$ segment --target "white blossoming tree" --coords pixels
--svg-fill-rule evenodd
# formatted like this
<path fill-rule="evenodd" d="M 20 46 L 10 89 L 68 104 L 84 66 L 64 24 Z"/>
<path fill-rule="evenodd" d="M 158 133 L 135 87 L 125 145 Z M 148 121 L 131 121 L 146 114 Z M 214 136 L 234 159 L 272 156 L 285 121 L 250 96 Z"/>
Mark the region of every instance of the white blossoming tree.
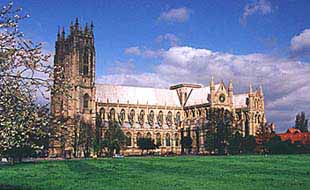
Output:
<path fill-rule="evenodd" d="M 53 66 L 48 61 L 50 56 L 46 54 L 42 53 L 42 44 L 38 43 L 34 43 L 30 40 L 26 39 L 23 34 L 19 29 L 19 22 L 30 16 L 23 14 L 22 9 L 15 9 L 12 2 L 0 9 L 0 157 L 6 157 L 15 162 L 22 159 L 23 157 L 30 156 L 39 152 L 48 144 L 47 140 L 49 117 L 47 108 L 38 104 L 39 97 L 44 97 L 48 91 L 55 87 L 52 83 Z"/>

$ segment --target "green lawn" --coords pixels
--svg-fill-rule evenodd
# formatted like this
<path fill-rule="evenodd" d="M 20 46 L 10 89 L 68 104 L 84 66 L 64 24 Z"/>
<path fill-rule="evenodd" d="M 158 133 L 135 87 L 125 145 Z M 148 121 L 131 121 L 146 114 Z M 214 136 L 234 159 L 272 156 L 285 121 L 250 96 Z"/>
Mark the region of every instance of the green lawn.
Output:
<path fill-rule="evenodd" d="M 43 161 L 35 163 L 28 163 L 18 164 L 14 166 L 6 166 L 0 165 L 0 189 L 18 189 L 33 190 L 37 189 L 56 190 L 62 190 L 71 189 L 76 190 L 115 189 L 144 189 L 148 190 L 157 189 L 231 189 L 310 189 L 310 155 L 283 155 L 279 156 L 229 156 L 217 157 L 213 156 L 201 157 L 167 157 L 111 159 L 54 161 Z"/>

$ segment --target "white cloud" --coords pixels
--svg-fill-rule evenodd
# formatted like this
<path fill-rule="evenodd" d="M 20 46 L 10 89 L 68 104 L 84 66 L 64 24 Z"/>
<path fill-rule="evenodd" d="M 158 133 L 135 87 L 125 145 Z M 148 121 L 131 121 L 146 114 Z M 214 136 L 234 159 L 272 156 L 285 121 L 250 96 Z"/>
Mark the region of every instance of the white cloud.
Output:
<path fill-rule="evenodd" d="M 138 55 L 142 54 L 141 53 L 140 49 L 138 48 L 140 47 L 135 46 L 134 47 L 130 47 L 125 49 L 125 54 Z"/>
<path fill-rule="evenodd" d="M 156 39 L 156 42 L 159 43 L 161 43 L 167 41 L 169 42 L 170 46 L 177 46 L 179 41 L 179 39 L 176 35 L 169 33 L 167 33 L 163 35 L 159 35 Z"/>
<path fill-rule="evenodd" d="M 310 29 L 305 29 L 303 32 L 298 35 L 294 36 L 291 40 L 291 44 L 290 48 L 293 56 L 310 56 Z"/>
<path fill-rule="evenodd" d="M 138 55 L 148 58 L 154 58 L 158 57 L 162 54 L 163 50 L 159 49 L 161 50 L 154 50 L 143 48 L 143 49 L 136 46 L 132 47 L 130 47 L 125 49 L 124 52 L 125 54 L 130 55 Z"/>
<path fill-rule="evenodd" d="M 184 47 L 172 47 L 166 51 L 162 51 L 159 55 L 162 61 L 155 69 L 153 73 L 110 75 L 101 77 L 102 81 L 106 81 L 110 83 L 119 84 L 140 86 L 164 87 L 181 82 L 190 82 L 208 85 L 212 74 L 218 82 L 222 79 L 225 81 L 233 80 L 234 84 L 235 92 L 247 92 L 250 81 L 257 85 L 262 82 L 264 88 L 267 118 L 269 122 L 274 121 L 280 126 L 277 131 L 283 131 L 294 123 L 295 114 L 300 111 L 306 111 L 309 117 L 310 115 L 309 105 L 310 101 L 310 63 L 304 63 L 288 59 L 281 58 L 264 54 L 256 54 L 238 55 L 213 51 L 206 49 L 201 49 L 183 46 Z"/>
<path fill-rule="evenodd" d="M 240 23 L 242 24 L 246 24 L 247 18 L 252 15 L 256 13 L 263 15 L 266 15 L 272 12 L 272 7 L 271 3 L 267 0 L 258 0 L 251 3 L 245 5 L 242 17 L 240 19 Z"/>
<path fill-rule="evenodd" d="M 147 87 L 153 87 L 155 86 L 159 88 L 164 88 L 170 85 L 168 81 L 162 80 L 161 76 L 155 73 L 151 73 L 133 74 L 127 74 L 124 73 L 120 74 L 114 74 L 106 75 L 99 77 L 96 81 L 97 83 L 104 84 L 126 85 L 134 86 Z"/>
<path fill-rule="evenodd" d="M 158 19 L 161 20 L 171 22 L 184 22 L 188 20 L 189 19 L 190 11 L 186 7 L 182 7 L 182 8 L 171 9 L 167 11 L 161 13 Z"/>
<path fill-rule="evenodd" d="M 110 74 L 124 74 L 124 73 L 126 74 L 133 73 L 135 69 L 135 66 L 133 61 L 131 60 L 125 61 L 121 61 L 117 60 L 117 62 L 116 60 L 112 66 L 108 68 L 107 73 Z"/>

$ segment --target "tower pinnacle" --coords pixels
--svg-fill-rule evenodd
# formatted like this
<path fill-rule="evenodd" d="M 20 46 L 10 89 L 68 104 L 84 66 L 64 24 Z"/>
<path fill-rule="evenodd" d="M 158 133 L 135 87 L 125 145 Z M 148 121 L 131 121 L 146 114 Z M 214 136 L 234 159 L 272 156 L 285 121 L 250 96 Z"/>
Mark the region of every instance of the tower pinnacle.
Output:
<path fill-rule="evenodd" d="M 58 42 L 60 39 L 60 27 L 58 26 L 57 39 Z"/>
<path fill-rule="evenodd" d="M 233 89 L 233 83 L 231 79 L 229 82 L 228 89 L 231 90 Z"/>
<path fill-rule="evenodd" d="M 259 93 L 262 97 L 263 95 L 263 89 L 262 84 L 260 84 L 259 89 Z"/>
<path fill-rule="evenodd" d="M 253 95 L 251 94 L 253 94 L 252 82 L 250 82 L 249 90 L 249 94 Z"/>
<path fill-rule="evenodd" d="M 90 29 L 92 33 L 93 32 L 94 26 L 93 21 L 91 21 Z"/>
<path fill-rule="evenodd" d="M 210 84 L 210 88 L 214 88 L 215 84 L 214 86 L 214 78 L 212 74 Z"/>

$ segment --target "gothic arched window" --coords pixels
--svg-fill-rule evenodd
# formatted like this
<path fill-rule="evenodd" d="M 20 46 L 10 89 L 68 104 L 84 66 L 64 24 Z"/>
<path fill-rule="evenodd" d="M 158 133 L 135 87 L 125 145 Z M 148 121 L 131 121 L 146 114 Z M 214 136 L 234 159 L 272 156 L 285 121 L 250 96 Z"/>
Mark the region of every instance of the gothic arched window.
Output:
<path fill-rule="evenodd" d="M 129 122 L 132 126 L 134 123 L 134 119 L 135 113 L 134 109 L 132 109 L 129 114 L 128 117 Z"/>
<path fill-rule="evenodd" d="M 148 122 L 150 126 L 153 126 L 154 122 L 154 112 L 155 111 L 151 110 L 148 115 Z"/>
<path fill-rule="evenodd" d="M 136 136 L 136 137 L 137 143 L 139 139 L 142 138 L 142 135 L 139 131 Z"/>
<path fill-rule="evenodd" d="M 197 111 L 198 113 L 199 118 L 201 115 L 201 110 L 198 109 Z"/>
<path fill-rule="evenodd" d="M 179 146 L 179 138 L 177 133 L 175 133 L 175 146 Z"/>
<path fill-rule="evenodd" d="M 152 137 L 151 133 L 149 131 L 146 136 L 146 138 L 147 138 L 151 139 Z"/>
<path fill-rule="evenodd" d="M 113 108 L 110 109 L 110 115 L 109 113 L 110 117 L 109 119 L 112 121 L 116 120 L 115 119 L 115 109 Z"/>
<path fill-rule="evenodd" d="M 195 117 L 195 110 L 191 110 L 192 117 Z"/>
<path fill-rule="evenodd" d="M 89 104 L 90 98 L 88 94 L 86 93 L 83 97 L 83 107 L 84 109 L 88 109 L 89 108 Z"/>
<path fill-rule="evenodd" d="M 157 119 L 159 127 L 160 126 L 164 125 L 163 124 L 163 112 L 161 111 L 159 111 Z"/>
<path fill-rule="evenodd" d="M 186 118 L 190 117 L 189 116 L 189 111 L 187 111 L 189 110 L 185 111 Z"/>
<path fill-rule="evenodd" d="M 120 112 L 118 117 L 120 124 L 124 124 L 123 123 L 125 119 L 125 110 L 123 109 L 122 108 L 121 112 Z"/>
<path fill-rule="evenodd" d="M 144 117 L 145 113 L 144 110 L 141 110 L 139 115 L 138 118 L 139 124 L 142 126 L 144 123 Z"/>
<path fill-rule="evenodd" d="M 181 123 L 181 116 L 180 112 L 177 112 L 176 114 L 175 123 L 178 127 Z"/>
<path fill-rule="evenodd" d="M 105 109 L 104 108 L 100 108 L 99 113 L 101 121 L 102 120 L 106 119 L 105 118 Z"/>
<path fill-rule="evenodd" d="M 156 136 L 156 144 L 157 146 L 161 146 L 161 137 L 160 133 L 157 133 Z"/>
<path fill-rule="evenodd" d="M 166 118 L 166 122 L 169 127 L 172 125 L 172 113 L 173 112 L 169 111 Z"/>
<path fill-rule="evenodd" d="M 132 142 L 132 136 L 130 132 L 127 132 L 126 135 L 126 146 L 132 146 L 131 140 Z"/>
<path fill-rule="evenodd" d="M 82 72 L 83 70 L 83 75 L 88 75 L 89 71 L 89 66 L 88 55 L 88 51 L 89 50 L 85 49 L 83 58 L 84 60 L 83 61 Z"/>
<path fill-rule="evenodd" d="M 166 146 L 170 146 L 170 134 L 168 132 L 166 135 L 165 142 Z"/>

